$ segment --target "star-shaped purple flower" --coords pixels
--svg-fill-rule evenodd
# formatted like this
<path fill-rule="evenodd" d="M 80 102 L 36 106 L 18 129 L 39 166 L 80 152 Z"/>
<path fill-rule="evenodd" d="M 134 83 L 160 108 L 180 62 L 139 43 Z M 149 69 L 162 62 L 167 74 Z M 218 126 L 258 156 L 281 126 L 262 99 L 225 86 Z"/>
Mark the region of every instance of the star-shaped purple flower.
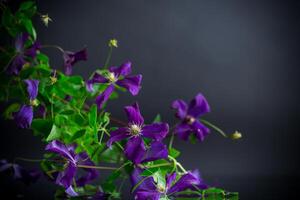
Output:
<path fill-rule="evenodd" d="M 149 161 L 153 159 L 157 159 L 157 157 L 165 157 L 166 152 L 163 145 L 158 143 L 167 135 L 169 128 L 168 123 L 155 123 L 148 125 L 144 125 L 144 119 L 141 114 L 138 104 L 136 102 L 131 106 L 126 106 L 124 109 L 127 115 L 128 119 L 128 127 L 123 127 L 111 132 L 110 140 L 106 143 L 109 147 L 115 142 L 128 138 L 127 143 L 125 147 L 125 153 L 126 157 L 134 163 L 137 164 L 145 161 L 145 159 Z M 147 151 L 144 142 L 143 137 L 149 138 L 154 141 L 151 146 L 150 150 Z"/>
<path fill-rule="evenodd" d="M 195 190 L 195 188 L 206 189 L 207 187 L 203 182 L 198 171 L 199 170 L 189 171 L 183 175 L 176 181 L 176 176 L 177 178 L 176 172 L 171 173 L 166 175 L 165 180 L 165 184 L 159 184 L 155 183 L 153 177 L 147 178 L 141 176 L 142 170 L 136 167 L 131 175 L 131 181 L 133 188 L 136 184 L 140 184 L 134 192 L 135 198 L 137 200 L 151 199 L 152 200 L 158 200 L 162 198 L 176 197 L 178 192 L 184 191 L 188 189 Z"/>
<path fill-rule="evenodd" d="M 9 74 L 18 75 L 25 63 L 27 63 L 26 59 L 29 58 L 35 58 L 36 55 L 38 50 L 40 49 L 40 45 L 39 42 L 35 41 L 30 47 L 26 48 L 25 49 L 25 44 L 26 42 L 29 38 L 29 34 L 27 33 L 22 33 L 18 35 L 16 39 L 15 44 L 16 55 L 10 64 L 7 71 Z"/>
<path fill-rule="evenodd" d="M 191 133 L 194 133 L 197 138 L 199 141 L 203 141 L 205 136 L 211 131 L 199 121 L 198 118 L 203 115 L 211 111 L 208 103 L 204 96 L 203 95 L 199 93 L 194 98 L 188 105 L 185 101 L 181 100 L 175 100 L 172 104 L 172 108 L 176 109 L 177 110 L 176 117 L 180 119 L 182 121 L 176 126 L 175 131 L 181 139 L 186 140 L 188 139 Z"/>
<path fill-rule="evenodd" d="M 32 80 L 26 79 L 28 80 L 24 80 L 24 81 L 27 86 L 27 91 L 29 99 L 29 105 L 27 104 L 22 105 L 20 109 L 17 113 L 13 113 L 14 120 L 16 121 L 17 125 L 21 128 L 29 128 L 32 122 L 33 116 L 33 106 L 35 106 L 37 105 L 36 98 L 38 94 L 38 89 L 39 81 L 37 80 Z"/>
<path fill-rule="evenodd" d="M 100 109 L 102 108 L 104 103 L 108 100 L 111 94 L 114 90 L 116 86 L 118 86 L 127 89 L 132 95 L 136 95 L 138 94 L 141 87 L 142 75 L 130 76 L 129 75 L 131 72 L 131 62 L 126 62 L 121 65 L 122 66 L 116 67 L 109 67 L 108 72 L 102 75 L 98 73 L 95 73 L 91 79 L 87 81 L 86 86 L 88 91 L 91 92 L 94 90 L 93 85 L 97 83 L 103 83 L 108 84 L 108 87 L 96 98 L 96 102 L 98 106 L 99 110 Z"/>
<path fill-rule="evenodd" d="M 76 62 L 77 63 L 79 61 L 87 60 L 87 52 L 86 48 L 83 49 L 77 52 L 65 51 L 63 53 L 64 64 L 65 70 L 65 74 L 67 75 L 71 75 L 72 73 L 72 68 Z"/>
<path fill-rule="evenodd" d="M 71 196 L 76 196 L 78 195 L 74 190 L 72 185 L 73 181 L 76 181 L 76 185 L 81 187 L 82 186 L 98 177 L 98 170 L 94 169 L 85 168 L 86 172 L 87 172 L 85 176 L 80 177 L 80 178 L 75 180 L 76 173 L 77 169 L 77 165 L 83 165 L 94 166 L 94 163 L 91 161 L 86 153 L 75 154 L 75 145 L 70 145 L 66 146 L 61 142 L 57 140 L 54 140 L 46 146 L 45 150 L 55 153 L 59 154 L 59 155 L 67 160 L 67 164 L 65 165 L 65 169 L 57 175 L 56 182 L 57 184 L 62 186 L 66 188 L 66 193 Z"/>

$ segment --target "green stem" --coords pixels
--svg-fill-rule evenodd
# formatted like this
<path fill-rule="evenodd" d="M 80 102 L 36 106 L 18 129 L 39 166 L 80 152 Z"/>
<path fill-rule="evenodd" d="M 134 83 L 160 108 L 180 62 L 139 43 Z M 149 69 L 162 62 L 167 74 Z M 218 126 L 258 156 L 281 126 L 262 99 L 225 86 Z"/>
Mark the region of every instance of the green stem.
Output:
<path fill-rule="evenodd" d="M 60 46 L 56 45 L 42 45 L 41 48 L 53 48 L 57 49 L 62 52 L 64 53 L 65 52 Z"/>
<path fill-rule="evenodd" d="M 171 134 L 171 136 L 168 148 L 170 150 L 172 147 L 174 139 L 174 135 L 175 135 L 173 131 Z"/>
<path fill-rule="evenodd" d="M 169 155 L 168 157 L 171 161 L 175 162 L 173 163 L 177 165 L 175 166 L 178 166 L 181 170 L 182 172 L 187 173 L 187 172 L 184 168 L 176 159 Z"/>
<path fill-rule="evenodd" d="M 140 181 L 132 188 L 131 193 L 133 193 L 144 181 L 148 178 L 152 177 L 153 176 L 148 176 L 144 178 Z"/>
<path fill-rule="evenodd" d="M 30 162 L 40 162 L 44 160 L 45 159 L 31 159 L 19 157 L 17 157 L 13 160 L 20 160 Z"/>
<path fill-rule="evenodd" d="M 132 163 L 130 162 L 132 161 L 127 161 L 129 162 L 124 163 L 122 166 L 117 169 L 117 171 L 121 170 L 122 169 L 126 166 Z"/>
<path fill-rule="evenodd" d="M 162 163 L 160 164 L 152 165 L 146 168 L 149 168 L 147 169 L 153 168 L 166 166 L 170 166 L 172 164 L 170 163 Z"/>
<path fill-rule="evenodd" d="M 223 131 L 219 128 L 213 124 L 207 121 L 208 120 L 200 119 L 201 122 L 206 125 L 210 127 L 220 134 L 224 137 L 227 138 L 228 137 L 225 133 L 224 131 Z"/>
<path fill-rule="evenodd" d="M 110 133 L 104 128 L 102 128 L 98 130 L 105 132 L 110 138 Z M 124 151 L 124 149 L 120 143 L 116 142 L 115 142 L 119 148 L 123 151 Z"/>
<path fill-rule="evenodd" d="M 96 166 L 82 165 L 77 165 L 77 167 L 82 168 L 93 169 L 108 170 L 116 170 L 119 168 L 111 167 L 100 166 Z"/>
<path fill-rule="evenodd" d="M 113 48 L 112 45 L 109 49 L 108 56 L 107 57 L 103 68 L 106 69 L 108 67 L 111 57 Z"/>

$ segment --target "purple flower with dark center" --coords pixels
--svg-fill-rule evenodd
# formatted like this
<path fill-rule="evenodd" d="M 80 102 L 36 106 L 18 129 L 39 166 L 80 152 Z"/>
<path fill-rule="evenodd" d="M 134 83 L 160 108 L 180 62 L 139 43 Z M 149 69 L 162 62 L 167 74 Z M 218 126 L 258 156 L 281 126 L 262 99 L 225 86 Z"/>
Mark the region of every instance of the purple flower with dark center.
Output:
<path fill-rule="evenodd" d="M 99 110 L 100 109 L 102 108 L 104 103 L 108 100 L 112 92 L 114 91 L 115 87 L 121 87 L 126 89 L 134 96 L 138 94 L 141 87 L 142 75 L 138 75 L 132 76 L 128 75 L 131 73 L 131 62 L 126 62 L 121 65 L 122 66 L 117 67 L 113 66 L 114 67 L 109 67 L 108 72 L 102 75 L 98 73 L 95 73 L 91 79 L 87 81 L 86 86 L 88 91 L 91 92 L 94 90 L 93 85 L 97 83 L 103 83 L 108 84 L 108 87 L 96 98 L 96 102 L 98 106 Z"/>
<path fill-rule="evenodd" d="M 64 61 L 65 73 L 67 75 L 71 75 L 72 73 L 72 68 L 78 61 L 87 60 L 87 52 L 86 48 L 83 49 L 77 52 L 65 51 L 64 50 L 63 57 Z"/>
<path fill-rule="evenodd" d="M 187 105 L 186 101 L 180 100 L 175 100 L 172 104 L 172 108 L 176 109 L 177 110 L 176 117 L 180 119 L 182 121 L 176 126 L 175 131 L 181 139 L 186 140 L 188 139 L 191 133 L 194 133 L 197 138 L 199 141 L 203 141 L 205 136 L 211 131 L 199 121 L 198 118 L 203 115 L 211 111 L 208 103 L 204 96 L 200 93 L 195 96 L 195 98 Z"/>
<path fill-rule="evenodd" d="M 25 49 L 25 44 L 29 38 L 29 34 L 27 33 L 21 33 L 21 34 L 17 36 L 15 43 L 16 54 L 14 58 L 10 64 L 9 63 L 8 72 L 9 74 L 18 75 L 21 70 L 23 67 L 27 62 L 27 58 L 35 58 L 36 55 L 38 50 L 40 49 L 40 45 L 39 42 L 35 41 L 30 47 L 26 48 Z"/>
<path fill-rule="evenodd" d="M 158 143 L 160 141 L 167 135 L 169 128 L 168 123 L 155 123 L 148 125 L 144 125 L 144 120 L 140 112 L 139 105 L 136 103 L 131 106 L 126 106 L 124 109 L 127 115 L 128 119 L 128 127 L 123 127 L 111 132 L 110 140 L 106 143 L 109 147 L 115 142 L 128 138 L 127 143 L 125 147 L 125 154 L 127 158 L 136 164 L 141 163 L 143 160 L 145 163 L 145 159 L 149 161 L 153 159 L 157 159 L 156 155 L 162 155 L 158 157 L 164 157 L 165 153 L 164 146 Z M 146 149 L 143 137 L 150 138 L 155 142 L 153 142 L 149 151 Z"/>
<path fill-rule="evenodd" d="M 75 181 L 77 186 L 82 186 L 98 177 L 98 171 L 95 169 L 85 168 L 86 173 L 87 172 L 85 176 L 81 176 L 80 178 L 76 179 L 75 178 L 78 165 L 83 165 L 94 166 L 94 163 L 91 161 L 86 153 L 75 154 L 75 145 L 65 145 L 61 142 L 57 140 L 54 140 L 46 146 L 45 150 L 58 154 L 65 159 L 67 163 L 66 163 L 64 171 L 58 173 L 56 180 L 57 184 L 62 186 L 66 188 L 66 193 L 71 196 L 75 196 L 79 195 L 74 191 L 72 184 L 74 180 Z"/>
<path fill-rule="evenodd" d="M 156 183 L 152 177 L 146 178 L 140 175 L 142 173 L 142 169 L 136 168 L 131 175 L 131 182 L 133 187 L 137 184 L 140 184 L 134 192 L 135 198 L 137 200 L 151 199 L 152 200 L 158 200 L 162 198 L 176 197 L 178 192 L 181 192 L 189 189 L 193 190 L 198 189 L 206 189 L 207 187 L 203 182 L 198 171 L 199 170 L 189 171 L 183 175 L 176 181 L 177 176 L 175 172 L 166 175 L 164 182 Z"/>
<path fill-rule="evenodd" d="M 29 184 L 36 182 L 38 178 L 39 178 L 41 174 L 39 171 L 35 170 L 27 170 L 25 169 L 21 166 L 17 164 L 7 162 L 7 160 L 0 160 L 0 173 L 5 172 L 12 173 L 13 177 L 13 179 L 17 180 L 21 180 L 24 183 L 28 185 Z"/>
<path fill-rule="evenodd" d="M 38 94 L 38 89 L 39 81 L 37 80 L 32 80 L 26 79 L 28 80 L 24 80 L 24 81 L 27 86 L 27 91 L 29 99 L 29 105 L 26 104 L 22 105 L 19 111 L 13 114 L 14 119 L 19 127 L 22 128 L 29 128 L 32 122 L 33 116 L 33 106 L 37 106 L 38 104 L 36 98 Z"/>

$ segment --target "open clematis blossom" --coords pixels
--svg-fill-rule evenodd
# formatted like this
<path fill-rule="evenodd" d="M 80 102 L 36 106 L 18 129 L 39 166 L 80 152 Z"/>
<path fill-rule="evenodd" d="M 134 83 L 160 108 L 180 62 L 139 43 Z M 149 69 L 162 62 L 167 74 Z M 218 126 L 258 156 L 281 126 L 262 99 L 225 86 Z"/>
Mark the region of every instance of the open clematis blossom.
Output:
<path fill-rule="evenodd" d="M 188 105 L 185 101 L 181 100 L 175 100 L 172 104 L 172 108 L 176 109 L 177 110 L 176 117 L 180 119 L 182 121 L 175 127 L 175 131 L 181 139 L 186 140 L 188 139 L 191 133 L 194 133 L 196 137 L 199 141 L 203 141 L 205 137 L 210 131 L 207 127 L 202 124 L 198 119 L 201 116 L 211 111 L 208 103 L 204 96 L 203 95 L 199 93 L 194 98 Z"/>
<path fill-rule="evenodd" d="M 128 119 L 128 127 L 123 127 L 111 132 L 111 136 L 107 143 L 108 146 L 110 147 L 113 143 L 127 138 L 128 139 L 127 143 L 125 147 L 125 156 L 135 164 L 152 160 L 153 159 L 157 159 L 156 155 L 162 155 L 158 157 L 165 157 L 166 151 L 164 145 L 159 142 L 166 137 L 169 130 L 169 127 L 167 123 L 155 123 L 148 125 L 144 125 L 144 119 L 141 114 L 138 104 L 136 102 L 131 106 L 126 106 L 124 109 L 127 115 Z M 149 151 L 148 152 L 146 148 L 144 142 L 143 137 L 150 138 L 153 142 Z"/>
<path fill-rule="evenodd" d="M 100 109 L 102 108 L 104 103 L 108 100 L 113 91 L 114 91 L 115 87 L 121 87 L 126 89 L 134 96 L 138 94 L 141 87 L 142 75 L 138 75 L 132 76 L 128 75 L 131 73 L 131 62 L 126 62 L 121 65 L 122 66 L 116 67 L 109 67 L 108 72 L 104 74 L 95 73 L 92 78 L 86 82 L 86 87 L 89 92 L 93 92 L 93 85 L 97 83 L 103 83 L 108 84 L 108 87 L 96 98 L 96 102 L 98 106 L 99 110 Z"/>
<path fill-rule="evenodd" d="M 46 146 L 45 150 L 51 152 L 56 153 L 65 159 L 67 163 L 66 163 L 64 171 L 60 172 L 57 176 L 56 181 L 57 184 L 62 186 L 66 188 L 66 193 L 71 196 L 78 196 L 78 195 L 75 191 L 72 184 L 76 181 L 76 186 L 82 186 L 98 177 L 98 171 L 95 169 L 85 168 L 86 172 L 87 172 L 85 176 L 80 177 L 79 179 L 75 179 L 77 169 L 79 164 L 83 165 L 94 166 L 95 166 L 93 162 L 91 161 L 86 153 L 75 154 L 75 145 L 65 145 L 61 142 L 57 140 L 54 140 Z"/>

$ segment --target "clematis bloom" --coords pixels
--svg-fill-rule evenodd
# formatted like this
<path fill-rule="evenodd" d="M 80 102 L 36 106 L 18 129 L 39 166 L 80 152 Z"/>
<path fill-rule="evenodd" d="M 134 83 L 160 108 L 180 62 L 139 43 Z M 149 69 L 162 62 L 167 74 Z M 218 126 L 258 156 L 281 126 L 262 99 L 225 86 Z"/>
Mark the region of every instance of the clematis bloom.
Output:
<path fill-rule="evenodd" d="M 160 157 L 164 157 L 166 152 L 163 145 L 158 143 L 164 138 L 165 138 L 169 130 L 169 127 L 167 123 L 155 123 L 148 125 L 144 125 L 144 119 L 141 114 L 138 104 L 135 103 L 131 106 L 126 106 L 124 109 L 127 115 L 128 119 L 128 127 L 123 127 L 111 132 L 111 136 L 107 143 L 108 146 L 110 147 L 113 143 L 127 138 L 128 139 L 127 143 L 125 147 L 125 154 L 127 158 L 136 164 L 140 163 L 146 159 L 149 161 L 153 159 L 158 159 L 154 156 L 159 155 L 163 155 Z M 143 137 L 150 138 L 153 142 L 149 151 L 148 152 L 146 148 L 144 142 Z"/>
<path fill-rule="evenodd" d="M 130 76 L 131 70 L 131 62 L 126 62 L 121 65 L 122 66 L 116 67 L 109 67 L 108 72 L 104 74 L 95 73 L 91 79 L 87 81 L 86 86 L 88 91 L 91 92 L 94 90 L 93 85 L 97 83 L 104 83 L 108 84 L 108 87 L 96 98 L 96 102 L 100 110 L 103 106 L 103 104 L 107 101 L 114 90 L 116 86 L 124 88 L 128 90 L 134 96 L 138 94 L 141 87 L 142 75 Z"/>
<path fill-rule="evenodd" d="M 65 51 L 63 53 L 64 64 L 65 70 L 65 74 L 67 75 L 71 75 L 72 73 L 72 67 L 79 61 L 87 60 L 87 52 L 86 48 L 83 49 L 77 52 Z"/>
<path fill-rule="evenodd" d="M 72 185 L 74 179 L 76 182 L 77 187 L 78 186 L 82 186 L 98 177 L 98 170 L 94 169 L 85 168 L 86 172 L 87 172 L 85 176 L 79 177 L 81 178 L 75 180 L 75 178 L 77 169 L 79 164 L 82 165 L 94 166 L 94 163 L 91 161 L 86 153 L 75 154 L 75 145 L 70 145 L 66 146 L 61 142 L 57 140 L 54 140 L 46 146 L 45 150 L 51 152 L 56 153 L 62 157 L 67 160 L 67 164 L 65 165 L 65 169 L 57 175 L 56 182 L 59 185 L 63 186 L 67 190 L 65 190 L 68 195 L 72 196 L 76 196 L 78 195 L 74 190 L 73 186 Z"/>
<path fill-rule="evenodd" d="M 196 137 L 199 141 L 203 141 L 205 136 L 211 131 L 199 121 L 198 118 L 203 115 L 211 111 L 208 103 L 204 96 L 203 95 L 199 93 L 194 98 L 188 105 L 185 101 L 181 100 L 175 100 L 172 104 L 172 108 L 177 110 L 176 117 L 180 119 L 182 121 L 175 127 L 175 131 L 181 139 L 186 140 L 188 139 L 191 133 L 194 133 Z"/>

